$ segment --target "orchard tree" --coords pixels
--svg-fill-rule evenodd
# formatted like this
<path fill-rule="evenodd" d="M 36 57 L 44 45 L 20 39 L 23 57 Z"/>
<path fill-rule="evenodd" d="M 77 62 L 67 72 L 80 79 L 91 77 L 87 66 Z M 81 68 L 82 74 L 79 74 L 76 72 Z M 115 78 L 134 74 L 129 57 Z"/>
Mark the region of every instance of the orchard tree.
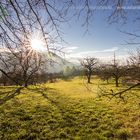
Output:
<path fill-rule="evenodd" d="M 136 50 L 131 52 L 130 55 L 127 60 L 128 68 L 128 77 L 129 75 L 134 82 L 135 80 L 135 83 L 139 83 L 140 81 L 140 49 L 136 49 Z"/>
<path fill-rule="evenodd" d="M 134 52 L 135 51 L 131 52 L 131 53 L 127 61 L 127 66 L 123 67 L 123 72 L 120 71 L 120 69 L 118 69 L 118 66 L 114 65 L 112 66 L 115 67 L 115 71 L 113 72 L 116 72 L 115 75 L 119 74 L 117 78 L 117 80 L 119 76 L 120 78 L 120 75 L 125 76 L 126 73 L 126 76 L 129 76 L 129 81 L 130 79 L 133 83 L 132 85 L 125 89 L 118 92 L 114 92 L 111 88 L 111 92 L 103 90 L 103 89 L 99 87 L 100 91 L 99 96 L 105 96 L 110 98 L 111 100 L 113 97 L 121 99 L 124 101 L 125 101 L 124 96 L 125 98 L 125 94 L 127 94 L 131 92 L 126 92 L 136 87 L 139 87 L 140 85 L 140 50 L 138 49 Z M 117 63 L 112 63 L 115 64 Z M 117 71 L 116 69 L 117 68 Z"/>
<path fill-rule="evenodd" d="M 61 38 L 59 30 L 57 25 L 64 16 L 60 12 L 56 11 L 53 3 L 49 4 L 44 0 L 39 1 L 35 0 L 32 1 L 28 0 L 19 1 L 21 0 L 4 0 L 0 2 L 0 72 L 13 82 L 14 84 L 27 87 L 28 84 L 33 75 L 39 71 L 43 64 L 46 60 L 51 58 L 54 53 L 58 54 L 60 48 L 54 48 L 51 46 L 54 42 L 53 38 Z M 46 56 L 43 55 L 42 50 L 46 52 Z M 52 32 L 56 32 L 56 36 L 53 34 L 52 36 Z M 45 16 L 42 18 L 43 12 Z M 50 5 L 53 4 L 53 6 Z"/>
<path fill-rule="evenodd" d="M 90 57 L 86 57 L 88 58 L 83 58 L 85 59 L 81 60 L 81 65 L 83 66 L 85 73 L 85 74 L 87 78 L 87 83 L 91 83 L 91 77 L 93 73 L 96 68 L 97 62 L 98 64 L 98 59 L 96 58 Z"/>
<path fill-rule="evenodd" d="M 109 80 L 112 76 L 110 69 L 110 68 L 109 64 L 100 64 L 100 67 L 99 67 L 97 75 L 103 80 L 106 80 L 107 82 L 107 84 L 109 84 Z"/>
<path fill-rule="evenodd" d="M 120 61 L 116 59 L 116 56 L 114 52 L 114 57 L 112 61 L 113 61 L 112 64 L 109 65 L 109 69 L 111 76 L 115 79 L 115 83 L 116 87 L 119 87 L 119 81 L 121 77 L 125 76 L 126 70 L 123 65 L 118 62 Z"/>
<path fill-rule="evenodd" d="M 8 52 L 4 52 L 4 55 L 0 54 L 0 64 L 1 68 L 0 70 L 3 74 L 3 77 L 5 74 L 5 77 L 9 78 L 13 85 L 18 85 L 26 87 L 28 86 L 28 84 L 31 80 L 35 74 L 36 73 L 43 68 L 44 60 L 38 53 L 38 57 L 36 57 L 36 54 L 26 55 L 28 54 L 27 50 L 23 50 L 19 52 L 11 51 L 10 53 Z"/>

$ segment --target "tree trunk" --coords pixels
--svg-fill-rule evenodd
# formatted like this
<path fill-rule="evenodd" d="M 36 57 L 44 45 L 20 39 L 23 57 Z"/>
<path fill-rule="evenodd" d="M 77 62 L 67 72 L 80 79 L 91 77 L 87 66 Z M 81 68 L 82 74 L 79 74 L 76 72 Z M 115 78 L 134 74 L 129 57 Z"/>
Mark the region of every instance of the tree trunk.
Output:
<path fill-rule="evenodd" d="M 88 83 L 92 83 L 89 81 L 91 80 L 91 76 L 90 73 L 87 77 L 88 79 Z"/>
<path fill-rule="evenodd" d="M 120 78 L 116 77 L 115 78 L 116 87 L 119 87 L 119 79 Z"/>
<path fill-rule="evenodd" d="M 107 84 L 109 84 L 109 79 L 107 77 L 106 82 L 107 80 Z"/>
<path fill-rule="evenodd" d="M 24 87 L 27 87 L 28 86 L 28 82 L 25 82 Z"/>

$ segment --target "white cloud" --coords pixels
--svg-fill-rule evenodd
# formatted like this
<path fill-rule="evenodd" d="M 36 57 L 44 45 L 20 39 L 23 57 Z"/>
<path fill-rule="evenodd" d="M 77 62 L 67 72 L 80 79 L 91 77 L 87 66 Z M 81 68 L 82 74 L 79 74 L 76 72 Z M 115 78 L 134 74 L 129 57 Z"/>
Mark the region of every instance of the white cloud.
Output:
<path fill-rule="evenodd" d="M 75 50 L 79 48 L 76 46 L 70 46 L 72 47 L 67 47 L 63 48 L 63 51 L 69 54 L 69 53 L 73 53 L 74 51 Z"/>
<path fill-rule="evenodd" d="M 65 57 L 68 61 L 73 62 L 79 62 L 79 60 L 85 57 L 89 57 L 88 56 L 99 58 L 99 59 L 104 61 L 108 61 L 112 60 L 114 53 L 112 53 L 116 51 L 116 55 L 118 59 L 126 59 L 128 56 L 126 53 L 122 54 L 123 52 L 118 50 L 120 49 L 117 47 L 113 47 L 109 49 L 100 50 L 90 51 L 85 51 L 76 53 L 72 53 L 74 52 L 65 55 Z M 73 51 L 76 49 L 78 48 L 76 48 L 74 49 L 73 47 Z"/>
<path fill-rule="evenodd" d="M 94 55 L 95 56 L 100 54 L 105 55 L 105 53 L 109 53 L 114 52 L 118 50 L 118 47 L 113 47 L 113 48 L 102 50 L 89 51 L 85 51 L 76 53 L 71 53 L 67 55 L 66 57 L 73 57 L 80 58 L 88 56 L 90 56 Z M 71 52 L 72 52 L 76 49 L 78 48 L 76 47 L 77 48 L 73 47 L 75 48 L 71 49 Z"/>
<path fill-rule="evenodd" d="M 118 50 L 118 47 L 115 47 L 101 51 L 99 52 L 113 52 Z"/>

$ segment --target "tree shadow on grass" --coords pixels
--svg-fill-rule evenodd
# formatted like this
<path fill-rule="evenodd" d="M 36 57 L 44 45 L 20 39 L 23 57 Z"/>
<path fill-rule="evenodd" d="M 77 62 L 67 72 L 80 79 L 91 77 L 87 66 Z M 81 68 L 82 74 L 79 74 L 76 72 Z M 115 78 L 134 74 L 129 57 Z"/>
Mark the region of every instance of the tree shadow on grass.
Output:
<path fill-rule="evenodd" d="M 21 93 L 21 90 L 25 87 L 20 87 L 14 90 L 3 92 L 5 91 L 1 92 L 3 91 L 0 91 L 0 95 L 4 95 L 5 93 L 5 96 L 0 99 L 0 105 L 2 105 L 6 102 L 13 98 Z"/>
<path fill-rule="evenodd" d="M 39 87 L 32 87 L 34 88 L 30 87 L 27 87 L 27 89 L 34 92 L 38 92 L 44 94 L 46 94 L 46 92 L 54 93 L 58 93 L 56 92 L 57 90 L 53 88 L 47 87 L 37 86 Z"/>
<path fill-rule="evenodd" d="M 6 102 L 18 95 L 20 94 L 22 89 L 26 87 L 18 87 L 17 89 L 13 89 L 12 91 L 12 89 L 8 91 L 0 91 L 0 105 L 2 105 Z M 57 93 L 56 89 L 52 88 L 44 87 L 39 87 L 31 88 L 27 87 L 27 89 L 33 92 L 40 93 L 41 95 L 52 103 L 55 103 L 55 101 L 54 101 L 47 96 L 49 95 L 45 92 L 52 93 Z M 12 88 L 11 86 L 10 88 Z M 4 89 L 3 87 L 2 89 Z"/>
<path fill-rule="evenodd" d="M 100 85 L 114 85 L 116 84 L 112 82 L 106 83 L 108 82 L 100 82 Z"/>
<path fill-rule="evenodd" d="M 49 101 L 54 104 L 54 103 L 57 103 L 50 98 L 49 98 L 47 93 L 52 93 L 55 94 L 58 93 L 57 90 L 53 88 L 48 88 L 48 87 L 35 87 L 35 88 L 26 88 L 31 91 L 36 93 L 40 93 L 43 97 Z M 46 93 L 46 92 L 48 92 Z"/>
<path fill-rule="evenodd" d="M 17 88 L 12 90 L 12 89 L 12 87 L 9 87 L 10 90 L 11 88 L 11 90 L 7 91 L 0 91 L 0 105 L 2 105 L 11 99 L 20 94 L 22 89 L 26 87 L 19 87 Z M 46 87 L 42 87 L 28 88 L 27 86 L 27 89 L 33 92 L 41 93 L 42 96 L 51 102 L 54 103 L 54 101 L 50 99 L 46 93 L 46 91 L 47 91 L 51 93 L 57 93 L 55 89 Z M 0 87 L 2 89 L 6 88 L 4 87 L 5 88 L 1 87 L 3 88 Z"/>

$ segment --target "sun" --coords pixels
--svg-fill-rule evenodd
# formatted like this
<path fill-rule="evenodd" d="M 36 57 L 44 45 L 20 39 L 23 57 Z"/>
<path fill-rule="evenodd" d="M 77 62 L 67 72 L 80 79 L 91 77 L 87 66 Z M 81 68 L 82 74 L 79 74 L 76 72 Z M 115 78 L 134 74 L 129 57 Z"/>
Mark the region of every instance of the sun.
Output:
<path fill-rule="evenodd" d="M 42 40 L 38 39 L 31 39 L 31 48 L 36 51 L 44 51 L 46 49 L 44 45 L 44 42 Z"/>

